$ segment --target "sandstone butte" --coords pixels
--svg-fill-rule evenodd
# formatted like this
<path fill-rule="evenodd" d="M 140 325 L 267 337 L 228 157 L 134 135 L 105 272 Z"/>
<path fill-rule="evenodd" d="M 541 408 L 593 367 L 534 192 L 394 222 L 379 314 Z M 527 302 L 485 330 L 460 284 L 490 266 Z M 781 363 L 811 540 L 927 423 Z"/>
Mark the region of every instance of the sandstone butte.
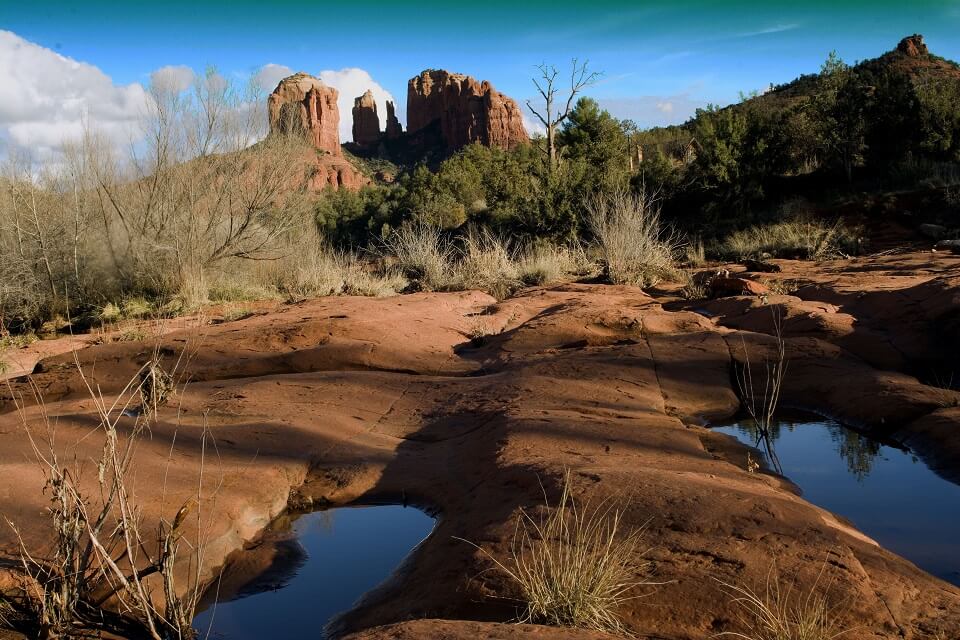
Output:
<path fill-rule="evenodd" d="M 529 141 L 522 119 L 522 112 L 514 100 L 495 90 L 488 81 L 479 82 L 472 77 L 443 70 L 425 70 L 419 75 L 409 80 L 407 99 L 407 129 L 409 134 L 415 134 L 433 125 L 438 126 L 445 146 L 450 150 L 455 150 L 474 142 L 494 147 L 509 149 Z"/>
<path fill-rule="evenodd" d="M 316 78 L 301 72 L 283 79 L 268 98 L 269 125 L 271 133 L 284 133 L 302 135 L 310 145 L 322 153 L 309 161 L 313 166 L 308 182 L 309 189 L 318 190 L 326 187 L 356 189 L 368 183 L 369 179 L 354 167 L 343 155 L 339 138 L 339 112 L 337 104 L 338 91 Z"/>
<path fill-rule="evenodd" d="M 833 617 L 852 629 L 843 640 L 960 638 L 960 589 L 923 572 L 833 514 L 806 501 L 785 477 L 745 470 L 746 448 L 703 425 L 735 413 L 740 403 L 732 372 L 749 354 L 757 362 L 776 348 L 772 307 L 780 308 L 789 366 L 781 406 L 815 411 L 908 447 L 946 478 L 960 479 L 960 394 L 924 385 L 914 375 L 960 348 L 960 255 L 915 252 L 819 262 L 775 261 L 782 271 L 757 277 L 794 283 L 796 295 L 744 295 L 688 302 L 666 289 L 648 292 L 632 287 L 580 283 L 531 288 L 500 302 L 481 292 L 421 293 L 385 298 L 324 298 L 293 305 L 265 301 L 254 316 L 213 325 L 199 317 L 162 321 L 165 332 L 145 341 L 78 345 L 75 338 L 38 342 L 19 352 L 18 369 L 30 370 L 41 355 L 31 381 L 46 400 L 46 414 L 31 402 L 30 382 L 15 378 L 0 388 L 0 506 L 34 552 L 41 552 L 48 532 L 44 480 L 9 394 L 27 399 L 23 417 L 39 429 L 45 415 L 56 417 L 58 446 L 65 457 L 97 458 L 101 442 L 90 434 L 96 410 L 74 365 L 75 357 L 110 401 L 155 352 L 172 371 L 180 360 L 191 379 L 159 413 L 157 423 L 137 451 L 136 488 L 146 531 L 196 493 L 203 443 L 217 442 L 203 474 L 211 490 L 203 497 L 206 577 L 212 579 L 223 566 L 224 583 L 241 584 L 273 562 L 255 543 L 265 525 L 287 510 L 370 501 L 408 501 L 439 514 L 437 528 L 394 579 L 337 622 L 336 632 L 354 640 L 524 638 L 600 640 L 608 635 L 510 623 L 516 590 L 484 553 L 455 537 L 475 541 L 498 560 L 506 561 L 521 508 L 540 514 L 544 491 L 555 501 L 563 472 L 571 471 L 576 500 L 623 508 L 623 527 L 645 527 L 644 548 L 658 584 L 624 606 L 622 618 L 637 638 L 681 640 L 706 639 L 730 629 L 740 613 L 720 582 L 747 586 L 762 593 L 773 562 L 800 593 L 828 584 Z M 0 527 L 0 555 L 15 558 L 19 541 L 10 527 Z M 468 337 L 481 315 L 491 336 L 480 346 Z M 731 278 L 744 276 L 743 268 L 730 264 Z M 95 486 L 95 471 L 83 477 Z"/>
<path fill-rule="evenodd" d="M 381 138 L 381 134 L 376 102 L 371 91 L 367 90 L 362 96 L 355 98 L 354 105 L 352 112 L 353 120 L 352 126 L 353 142 L 362 147 L 376 146 Z"/>

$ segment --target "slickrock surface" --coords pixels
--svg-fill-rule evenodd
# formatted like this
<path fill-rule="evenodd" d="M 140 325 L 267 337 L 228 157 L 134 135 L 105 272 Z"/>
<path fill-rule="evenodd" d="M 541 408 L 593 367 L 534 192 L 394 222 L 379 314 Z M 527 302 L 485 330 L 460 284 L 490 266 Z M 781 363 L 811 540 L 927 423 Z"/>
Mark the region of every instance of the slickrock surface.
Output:
<path fill-rule="evenodd" d="M 177 330 L 158 338 L 165 365 L 171 369 L 183 353 L 192 381 L 177 393 L 137 452 L 136 487 L 147 525 L 172 514 L 195 489 L 207 432 L 205 477 L 218 491 L 206 501 L 209 571 L 291 505 L 339 505 L 359 499 L 405 500 L 437 511 L 438 527 L 394 580 L 336 623 L 353 640 L 425 638 L 605 638 L 602 634 L 506 624 L 516 613 L 509 598 L 517 593 L 483 554 L 454 536 L 472 540 L 502 560 L 508 554 L 519 509 L 540 513 L 544 491 L 555 501 L 563 471 L 571 470 L 576 501 L 596 503 L 608 499 L 624 511 L 625 527 L 643 527 L 657 583 L 622 611 L 627 626 L 641 638 L 700 639 L 731 629 L 738 612 L 720 582 L 763 590 L 772 563 L 802 591 L 826 580 L 837 618 L 855 627 L 844 639 L 960 637 L 960 591 L 883 549 L 836 516 L 805 501 L 785 478 L 746 471 L 746 449 L 700 424 L 734 414 L 739 405 L 732 369 L 748 349 L 754 362 L 773 349 L 773 308 L 781 311 L 790 365 L 782 403 L 835 416 L 851 424 L 902 438 L 946 473 L 960 468 L 958 395 L 925 385 L 911 375 L 913 367 L 947 348 L 936 332 L 956 322 L 960 256 L 916 254 L 814 264 L 776 261 L 783 269 L 762 279 L 799 282 L 794 295 L 741 296 L 694 303 L 629 287 L 578 284 L 532 289 L 501 303 L 482 293 L 423 293 L 384 299 L 328 298 L 282 307 L 240 321 Z M 39 550 L 45 533 L 43 480 L 11 401 L 0 401 L 0 509 Z M 57 445 L 85 460 L 100 454 L 93 409 L 68 353 L 43 359 L 33 379 L 58 425 Z M 108 397 L 118 391 L 152 353 L 152 343 L 117 343 L 84 348 L 75 356 Z M 41 415 L 22 379 L 11 386 L 25 397 L 27 420 L 37 425 Z M 17 544 L 9 528 L 0 528 L 0 550 L 11 555 Z"/>

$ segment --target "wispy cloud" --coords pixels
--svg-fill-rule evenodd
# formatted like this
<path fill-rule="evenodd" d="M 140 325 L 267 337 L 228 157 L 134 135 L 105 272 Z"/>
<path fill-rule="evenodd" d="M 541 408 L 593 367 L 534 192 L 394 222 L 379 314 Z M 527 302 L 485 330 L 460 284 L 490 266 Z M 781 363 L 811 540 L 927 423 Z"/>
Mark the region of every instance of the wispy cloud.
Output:
<path fill-rule="evenodd" d="M 802 25 L 795 23 L 790 23 L 788 24 L 779 24 L 756 30 L 739 33 L 734 36 L 738 38 L 749 38 L 764 35 L 780 33 L 797 29 Z"/>

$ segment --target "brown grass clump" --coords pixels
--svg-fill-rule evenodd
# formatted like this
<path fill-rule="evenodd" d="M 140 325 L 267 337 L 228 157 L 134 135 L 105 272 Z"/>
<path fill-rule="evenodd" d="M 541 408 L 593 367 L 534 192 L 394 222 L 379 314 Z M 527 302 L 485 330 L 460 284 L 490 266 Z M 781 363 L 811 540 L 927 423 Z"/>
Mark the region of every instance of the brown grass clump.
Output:
<path fill-rule="evenodd" d="M 807 593 L 795 593 L 792 586 L 783 587 L 774 564 L 769 573 L 763 593 L 759 594 L 746 587 L 721 582 L 722 587 L 739 607 L 739 624 L 743 631 L 724 632 L 718 635 L 746 640 L 835 640 L 852 630 L 840 627 L 834 617 L 834 609 L 829 603 L 826 593 L 828 589 L 820 590 L 820 581 L 823 571 Z"/>
<path fill-rule="evenodd" d="M 680 243 L 661 227 L 657 199 L 645 193 L 635 194 L 617 192 L 610 195 L 600 195 L 588 200 L 588 215 L 606 277 L 614 284 L 631 284 L 639 286 L 652 286 L 676 273 L 674 255 Z"/>
<path fill-rule="evenodd" d="M 655 584 L 646 580 L 650 563 L 644 560 L 636 561 L 645 553 L 640 548 L 643 528 L 623 532 L 622 512 L 605 503 L 595 508 L 578 506 L 573 499 L 570 472 L 564 478 L 560 500 L 545 517 L 535 518 L 523 509 L 520 514 L 508 559 L 502 562 L 478 547 L 503 572 L 519 587 L 526 608 L 519 621 L 598 630 L 630 636 L 617 612 L 626 601 L 642 596 L 634 594 L 639 586 Z"/>
<path fill-rule="evenodd" d="M 396 257 L 398 265 L 406 277 L 419 283 L 420 287 L 427 290 L 441 290 L 447 287 L 451 279 L 451 264 L 455 248 L 444 238 L 440 229 L 422 221 L 415 221 L 403 225 L 392 233 L 385 242 L 386 252 Z"/>
<path fill-rule="evenodd" d="M 589 275 L 593 272 L 595 265 L 589 260 L 580 246 L 537 245 L 526 250 L 519 258 L 517 262 L 517 270 L 520 281 L 525 285 L 532 286 L 538 286 L 566 281 L 581 276 Z"/>
<path fill-rule="evenodd" d="M 506 240 L 485 229 L 480 230 L 472 229 L 464 240 L 464 249 L 462 257 L 454 268 L 454 276 L 450 285 L 456 288 L 482 290 L 501 300 L 510 296 L 520 285 L 519 271 L 514 258 L 514 254 Z"/>
<path fill-rule="evenodd" d="M 728 259 L 738 259 L 773 257 L 796 259 L 819 260 L 856 253 L 858 246 L 858 239 L 854 233 L 840 222 L 830 225 L 818 219 L 801 219 L 780 222 L 763 226 L 756 226 L 733 233 L 724 240 L 719 249 L 721 256 Z"/>

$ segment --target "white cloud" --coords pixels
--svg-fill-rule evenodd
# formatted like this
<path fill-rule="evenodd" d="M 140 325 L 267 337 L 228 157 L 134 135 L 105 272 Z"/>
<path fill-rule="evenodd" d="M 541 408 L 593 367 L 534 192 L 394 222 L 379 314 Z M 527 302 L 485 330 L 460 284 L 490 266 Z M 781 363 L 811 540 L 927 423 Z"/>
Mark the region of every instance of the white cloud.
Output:
<path fill-rule="evenodd" d="M 734 37 L 746 38 L 764 35 L 780 33 L 797 29 L 801 25 L 794 23 L 788 24 L 779 24 L 751 31 L 739 33 Z"/>
<path fill-rule="evenodd" d="M 598 98 L 599 105 L 610 112 L 614 117 L 633 120 L 641 128 L 679 124 L 693 116 L 697 108 L 702 108 L 706 106 L 706 101 L 697 98 L 688 93 L 666 96 L 643 96 L 612 98 Z"/>
<path fill-rule="evenodd" d="M 81 136 L 86 122 L 115 143 L 121 143 L 137 135 L 139 119 L 149 99 L 141 84 L 117 85 L 97 67 L 68 58 L 22 38 L 12 32 L 0 30 L 0 137 L 5 139 L 8 148 L 27 152 L 39 160 L 58 154 L 65 140 Z"/>
<path fill-rule="evenodd" d="M 669 101 L 660 101 L 655 104 L 656 109 L 666 115 L 672 115 L 674 108 L 674 104 Z"/>
<path fill-rule="evenodd" d="M 354 99 L 364 94 L 367 89 L 371 90 L 376 101 L 381 130 L 385 130 L 386 122 L 386 100 L 395 101 L 392 95 L 373 79 L 367 71 L 359 68 L 345 68 L 338 71 L 330 70 L 321 71 L 318 76 L 324 83 L 339 90 L 338 107 L 340 114 L 340 135 L 341 143 L 352 139 L 352 110 L 354 103 Z"/>
<path fill-rule="evenodd" d="M 194 71 L 189 67 L 182 65 L 176 66 L 165 66 L 153 71 L 150 75 L 151 84 L 164 91 L 168 91 L 174 93 L 180 93 L 184 91 L 192 85 L 195 77 Z"/>
<path fill-rule="evenodd" d="M 531 137 L 536 134 L 545 135 L 546 130 L 540 121 L 536 116 L 531 116 L 524 104 L 522 115 L 522 122 L 525 129 Z"/>
<path fill-rule="evenodd" d="M 282 79 L 295 73 L 291 68 L 286 66 L 272 63 L 268 63 L 262 67 L 254 74 L 252 79 L 257 87 L 268 94 L 273 91 Z"/>

